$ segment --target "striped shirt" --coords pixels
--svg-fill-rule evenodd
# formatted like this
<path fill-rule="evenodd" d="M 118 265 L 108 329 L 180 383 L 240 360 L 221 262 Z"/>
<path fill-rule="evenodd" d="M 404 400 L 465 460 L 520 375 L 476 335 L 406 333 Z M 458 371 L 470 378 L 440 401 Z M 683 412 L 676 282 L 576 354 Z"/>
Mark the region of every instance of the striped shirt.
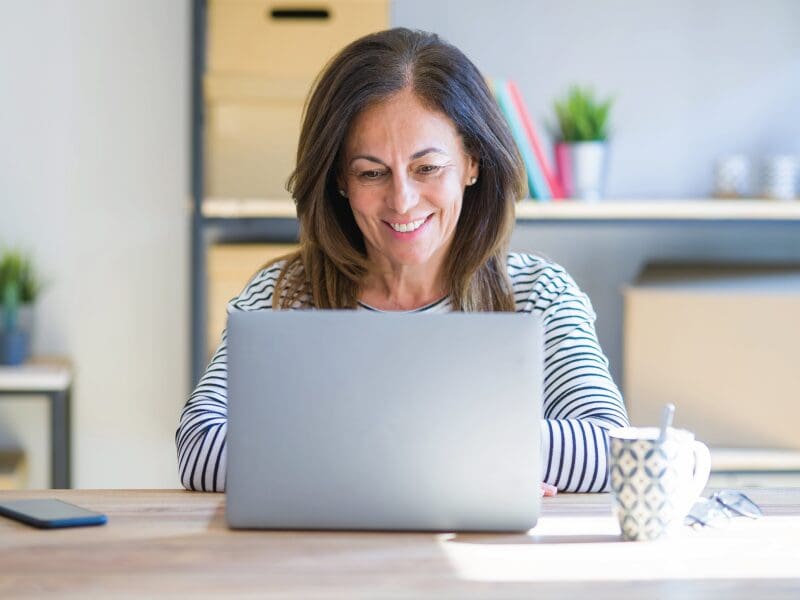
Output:
<path fill-rule="evenodd" d="M 545 339 L 543 418 L 541 432 L 544 481 L 567 492 L 598 492 L 608 489 L 608 429 L 629 424 L 622 398 L 609 373 L 607 360 L 599 346 L 594 326 L 595 315 L 589 300 L 563 268 L 538 256 L 512 253 L 508 256 L 507 266 L 513 289 L 517 312 L 540 313 L 544 325 Z M 180 479 L 187 490 L 224 491 L 226 467 L 227 393 L 227 361 L 226 332 L 222 332 L 222 342 L 181 413 L 176 438 Z M 238 296 L 228 304 L 227 311 L 270 310 L 275 283 L 284 263 L 276 263 L 258 273 Z M 445 298 L 415 311 L 433 313 L 452 311 L 449 299 Z M 312 308 L 311 298 L 298 299 L 293 308 Z"/>

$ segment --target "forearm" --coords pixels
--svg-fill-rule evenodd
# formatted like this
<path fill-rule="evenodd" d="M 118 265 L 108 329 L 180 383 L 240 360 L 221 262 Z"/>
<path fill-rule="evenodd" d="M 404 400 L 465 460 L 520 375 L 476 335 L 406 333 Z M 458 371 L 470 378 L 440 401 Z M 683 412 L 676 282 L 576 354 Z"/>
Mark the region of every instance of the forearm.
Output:
<path fill-rule="evenodd" d="M 179 475 L 183 486 L 189 490 L 222 492 L 225 488 L 226 461 L 227 411 L 227 362 L 226 341 L 223 333 L 223 341 L 203 376 L 182 410 L 176 434 L 176 444 L 178 459 Z"/>
<path fill-rule="evenodd" d="M 544 419 L 541 424 L 542 456 L 542 480 L 557 487 L 559 491 L 574 492 L 604 492 L 608 486 L 608 440 L 606 428 L 584 419 Z"/>
<path fill-rule="evenodd" d="M 227 417 L 201 406 L 187 407 L 183 414 L 176 437 L 178 454 L 179 473 L 182 485 L 188 490 L 221 492 L 225 490 Z"/>

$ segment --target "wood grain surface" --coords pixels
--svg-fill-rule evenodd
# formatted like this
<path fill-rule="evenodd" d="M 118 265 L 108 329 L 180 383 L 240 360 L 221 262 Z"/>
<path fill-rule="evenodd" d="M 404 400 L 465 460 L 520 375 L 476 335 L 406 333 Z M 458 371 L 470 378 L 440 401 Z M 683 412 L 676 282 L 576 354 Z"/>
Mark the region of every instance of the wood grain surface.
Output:
<path fill-rule="evenodd" d="M 527 534 L 484 534 L 287 531 L 230 531 L 224 522 L 224 495 L 170 490 L 53 490 L 0 492 L 0 502 L 20 498 L 54 497 L 109 515 L 106 526 L 42 531 L 0 517 L 0 598 L 81 597 L 419 598 L 424 597 L 512 598 L 686 598 L 703 597 L 750 598 L 800 597 L 800 487 L 745 490 L 764 509 L 765 517 L 757 522 L 739 518 L 723 529 L 697 531 L 687 528 L 675 538 L 654 542 L 621 542 L 608 494 L 561 495 L 544 499 L 541 521 Z"/>

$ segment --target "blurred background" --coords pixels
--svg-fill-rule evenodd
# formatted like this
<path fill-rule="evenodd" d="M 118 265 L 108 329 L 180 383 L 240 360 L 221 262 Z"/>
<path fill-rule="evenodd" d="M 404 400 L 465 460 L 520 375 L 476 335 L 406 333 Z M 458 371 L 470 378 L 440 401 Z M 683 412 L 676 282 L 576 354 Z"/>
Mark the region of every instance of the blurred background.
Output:
<path fill-rule="evenodd" d="M 565 266 L 594 301 L 599 336 L 633 416 L 645 423 L 666 393 L 678 406 L 676 421 L 717 445 L 797 450 L 800 442 L 776 424 L 794 420 L 799 383 L 795 370 L 800 302 L 800 216 L 795 189 L 778 201 L 765 193 L 770 163 L 800 157 L 800 4 L 794 0 L 671 2 L 506 0 L 334 0 L 316 3 L 257 0 L 32 0 L 25 2 L 0 1 L 0 133 L 0 250 L 18 248 L 29 254 L 43 285 L 34 305 L 30 356 L 66 359 L 72 376 L 71 486 L 86 488 L 154 488 L 179 486 L 173 438 L 179 413 L 224 325 L 224 304 L 262 263 L 294 241 L 297 231 L 283 184 L 291 169 L 303 100 L 314 75 L 339 47 L 367 32 L 398 25 L 434 31 L 463 50 L 487 77 L 515 80 L 551 162 L 558 135 L 553 104 L 575 84 L 591 86 L 599 96 L 613 98 L 603 199 L 595 202 L 525 200 L 512 249 L 543 253 Z M 51 460 L 48 398 L 4 393 L 0 376 L 0 450 L 24 454 L 24 487 L 50 487 Z M 732 200 L 717 199 L 724 161 L 745 166 Z M 682 323 L 690 322 L 697 338 L 666 339 Z M 786 460 L 759 468 L 788 471 L 797 467 Z M 766 327 L 760 319 L 766 306 L 775 318 Z M 723 418 L 735 411 L 741 417 L 726 427 Z M 723 303 L 727 319 L 712 320 Z M 717 294 L 718 302 L 697 303 Z"/>

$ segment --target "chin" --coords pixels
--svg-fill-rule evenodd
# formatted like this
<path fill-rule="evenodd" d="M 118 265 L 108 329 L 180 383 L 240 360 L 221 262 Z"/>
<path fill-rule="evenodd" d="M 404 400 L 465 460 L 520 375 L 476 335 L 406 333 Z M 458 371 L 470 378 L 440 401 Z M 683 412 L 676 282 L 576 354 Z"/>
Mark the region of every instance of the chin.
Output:
<path fill-rule="evenodd" d="M 414 252 L 413 250 L 400 253 L 387 253 L 386 256 L 394 264 L 405 266 L 419 266 L 424 265 L 432 260 L 433 256 L 433 253 L 425 251 Z"/>

